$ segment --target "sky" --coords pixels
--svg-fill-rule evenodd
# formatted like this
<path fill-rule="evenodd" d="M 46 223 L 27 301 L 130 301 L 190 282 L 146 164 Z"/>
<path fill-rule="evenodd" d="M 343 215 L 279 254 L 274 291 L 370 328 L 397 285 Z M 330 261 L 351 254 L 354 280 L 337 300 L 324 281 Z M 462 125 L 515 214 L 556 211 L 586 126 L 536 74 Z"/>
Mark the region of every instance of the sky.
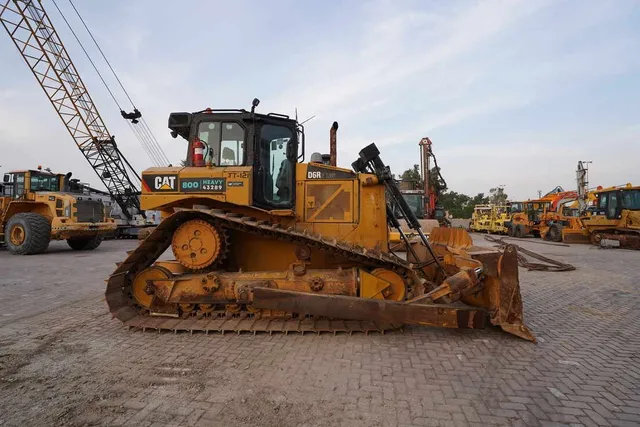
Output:
<path fill-rule="evenodd" d="M 418 141 L 428 135 L 449 190 L 475 195 L 502 184 L 511 199 L 533 198 L 558 186 L 574 190 L 577 161 L 590 161 L 590 184 L 608 186 L 640 181 L 640 2 L 636 0 L 491 0 L 297 1 L 293 0 L 249 1 L 206 1 L 185 9 L 165 0 L 114 0 L 74 2 L 165 152 L 174 165 L 186 156 L 186 141 L 171 138 L 166 124 L 170 112 L 217 108 L 250 108 L 254 96 L 261 100 L 258 112 L 298 113 L 300 121 L 316 116 L 305 124 L 307 153 L 328 151 L 330 125 L 338 120 L 338 166 L 350 167 L 360 149 L 374 141 L 379 146 L 382 159 L 397 175 L 419 162 Z M 0 42 L 0 172 L 43 165 L 59 172 L 73 171 L 75 177 L 99 187 L 98 179 L 83 157 L 4 30 Z M 121 151 L 139 172 L 153 166 L 50 0 L 42 0 L 112 135 L 116 136 Z M 129 105 L 67 1 L 56 0 L 122 105 Z"/>

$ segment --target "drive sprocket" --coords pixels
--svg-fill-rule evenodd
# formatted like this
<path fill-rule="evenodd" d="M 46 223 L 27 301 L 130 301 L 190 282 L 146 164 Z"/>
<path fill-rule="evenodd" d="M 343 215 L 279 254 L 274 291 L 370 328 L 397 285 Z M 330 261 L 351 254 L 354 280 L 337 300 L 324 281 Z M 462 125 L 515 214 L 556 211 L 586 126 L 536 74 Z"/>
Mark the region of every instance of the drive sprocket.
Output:
<path fill-rule="evenodd" d="M 227 245 L 227 239 L 225 230 L 217 224 L 200 219 L 192 219 L 181 224 L 176 230 L 173 236 L 171 245 L 173 253 L 177 261 L 184 266 L 192 270 L 202 270 L 222 261 L 226 255 Z"/>

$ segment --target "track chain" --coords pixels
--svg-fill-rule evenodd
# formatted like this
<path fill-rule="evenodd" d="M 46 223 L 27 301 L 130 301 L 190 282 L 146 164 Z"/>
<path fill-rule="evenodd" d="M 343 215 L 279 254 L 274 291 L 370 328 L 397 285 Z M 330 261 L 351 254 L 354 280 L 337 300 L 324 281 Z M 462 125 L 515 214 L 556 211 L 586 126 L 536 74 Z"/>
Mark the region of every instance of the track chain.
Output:
<path fill-rule="evenodd" d="M 231 230 L 268 237 L 315 248 L 349 260 L 360 265 L 375 268 L 384 268 L 392 270 L 403 276 L 410 287 L 425 283 L 412 268 L 412 264 L 388 253 L 371 250 L 336 239 L 328 239 L 317 234 L 291 228 L 285 228 L 278 224 L 215 209 L 206 211 L 201 210 L 183 209 L 166 218 L 135 250 L 129 252 L 127 257 L 107 279 L 106 301 L 112 314 L 127 326 L 134 328 L 173 331 L 196 331 L 225 333 L 230 332 L 270 333 L 341 332 L 347 333 L 358 332 L 382 332 L 386 330 L 398 328 L 402 325 L 385 324 L 366 321 L 352 321 L 304 318 L 285 318 L 253 316 L 240 316 L 198 319 L 195 315 L 184 318 L 155 317 L 137 307 L 131 295 L 131 283 L 137 274 L 154 263 L 170 246 L 173 233 L 179 225 L 188 220 L 199 218 L 211 221 L 215 224 Z"/>

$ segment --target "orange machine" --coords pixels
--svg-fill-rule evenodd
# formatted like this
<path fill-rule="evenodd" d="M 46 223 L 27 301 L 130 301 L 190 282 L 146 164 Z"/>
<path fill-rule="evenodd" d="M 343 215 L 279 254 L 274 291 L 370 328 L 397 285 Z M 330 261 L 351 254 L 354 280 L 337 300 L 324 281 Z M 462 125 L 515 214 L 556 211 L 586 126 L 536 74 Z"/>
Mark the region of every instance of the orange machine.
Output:
<path fill-rule="evenodd" d="M 548 206 L 541 216 L 540 235 L 543 239 L 558 242 L 589 243 L 589 234 L 583 226 L 579 216 L 580 212 L 578 207 L 573 207 L 578 198 L 578 194 L 575 190 L 574 191 L 560 192 L 549 196 L 550 202 Z"/>

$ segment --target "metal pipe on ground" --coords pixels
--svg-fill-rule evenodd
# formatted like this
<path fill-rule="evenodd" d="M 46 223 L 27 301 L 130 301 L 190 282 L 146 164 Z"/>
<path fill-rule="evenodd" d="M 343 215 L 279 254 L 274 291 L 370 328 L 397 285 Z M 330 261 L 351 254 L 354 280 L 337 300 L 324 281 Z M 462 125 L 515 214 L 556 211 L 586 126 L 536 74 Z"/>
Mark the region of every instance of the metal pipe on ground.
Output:
<path fill-rule="evenodd" d="M 550 271 L 555 272 L 572 271 L 576 269 L 573 265 L 561 262 L 544 256 L 535 252 L 528 250 L 517 245 L 511 245 L 517 248 L 518 252 L 518 265 L 522 267 L 526 268 L 530 271 Z M 507 246 L 507 244 L 504 240 L 504 238 L 497 238 L 492 236 L 486 235 L 485 240 L 495 243 L 498 247 L 503 248 Z M 543 263 L 537 263 L 529 261 L 526 256 L 540 261 Z"/>

